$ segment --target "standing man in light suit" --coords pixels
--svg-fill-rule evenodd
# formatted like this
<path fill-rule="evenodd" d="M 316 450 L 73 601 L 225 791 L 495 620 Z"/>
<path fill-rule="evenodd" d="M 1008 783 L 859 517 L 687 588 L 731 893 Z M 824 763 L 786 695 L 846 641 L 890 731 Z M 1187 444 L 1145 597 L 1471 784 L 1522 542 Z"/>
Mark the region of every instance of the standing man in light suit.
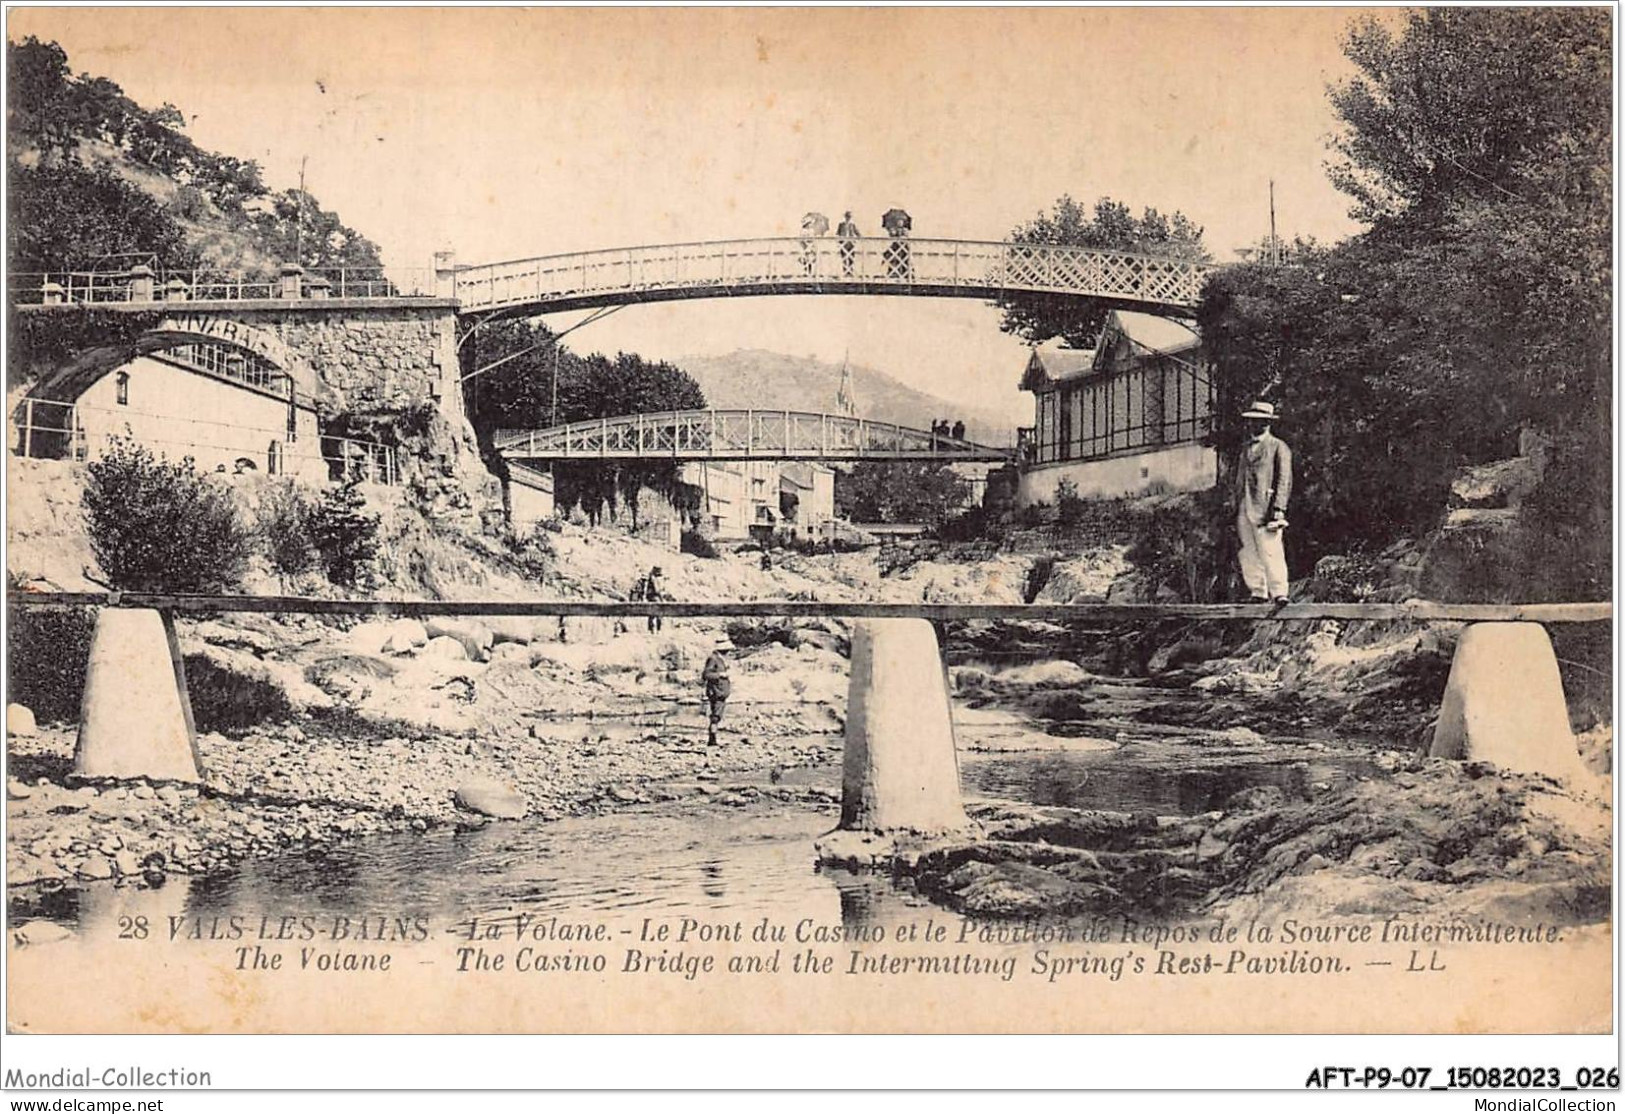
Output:
<path fill-rule="evenodd" d="M 1242 577 L 1254 602 L 1272 599 L 1284 604 L 1289 598 L 1288 575 L 1284 551 L 1284 530 L 1287 525 L 1286 510 L 1292 487 L 1292 459 L 1289 447 L 1269 432 L 1276 415 L 1274 404 L 1258 401 L 1241 415 L 1249 438 L 1241 452 L 1236 471 L 1235 494 L 1237 509 L 1236 526 L 1240 541 L 1239 558 Z"/>

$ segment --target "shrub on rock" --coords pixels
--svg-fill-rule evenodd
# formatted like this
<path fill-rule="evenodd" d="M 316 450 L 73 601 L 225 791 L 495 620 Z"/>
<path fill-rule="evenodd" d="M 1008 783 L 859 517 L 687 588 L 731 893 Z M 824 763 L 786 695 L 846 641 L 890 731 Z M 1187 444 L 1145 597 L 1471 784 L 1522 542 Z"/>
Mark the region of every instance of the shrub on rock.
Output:
<path fill-rule="evenodd" d="M 261 498 L 256 514 L 258 532 L 271 565 L 284 576 L 298 576 L 314 568 L 319 557 L 312 535 L 312 525 L 316 508 L 312 500 L 289 479 L 267 487 Z"/>
<path fill-rule="evenodd" d="M 311 520 L 311 536 L 329 578 L 335 584 L 353 586 L 378 554 L 379 515 L 366 513 L 366 499 L 355 480 L 327 492 L 316 507 Z"/>
<path fill-rule="evenodd" d="M 177 463 L 157 456 L 132 440 L 116 439 L 108 451 L 88 465 L 88 478 L 82 499 L 91 548 L 109 585 L 120 590 L 152 592 L 223 593 L 239 586 L 250 554 L 252 537 L 241 521 L 231 489 L 198 472 L 190 456 Z"/>

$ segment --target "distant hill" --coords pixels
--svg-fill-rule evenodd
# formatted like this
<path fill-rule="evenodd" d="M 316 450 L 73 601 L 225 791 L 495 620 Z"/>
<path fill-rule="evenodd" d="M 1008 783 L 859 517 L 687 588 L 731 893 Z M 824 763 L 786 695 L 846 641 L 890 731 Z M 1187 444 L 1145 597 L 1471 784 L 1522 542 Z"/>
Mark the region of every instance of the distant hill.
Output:
<path fill-rule="evenodd" d="M 718 408 L 773 408 L 836 413 L 842 365 L 757 349 L 746 349 L 719 356 L 686 356 L 672 361 L 697 380 L 711 405 Z M 994 411 L 968 408 L 908 386 L 881 371 L 852 364 L 852 376 L 860 416 L 926 429 L 937 419 L 964 420 L 969 439 L 993 445 L 1006 445 L 1014 438 L 1012 424 Z"/>

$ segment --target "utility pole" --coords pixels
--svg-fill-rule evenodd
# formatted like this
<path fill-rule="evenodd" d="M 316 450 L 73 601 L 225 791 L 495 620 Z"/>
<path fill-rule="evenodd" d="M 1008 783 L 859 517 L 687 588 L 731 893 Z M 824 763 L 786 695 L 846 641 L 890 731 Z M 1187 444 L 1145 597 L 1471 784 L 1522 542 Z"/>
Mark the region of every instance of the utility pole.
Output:
<path fill-rule="evenodd" d="M 551 407 L 550 426 L 558 426 L 558 383 L 560 363 L 560 353 L 561 347 L 558 336 L 554 336 L 552 347 L 552 357 Z"/>
<path fill-rule="evenodd" d="M 294 262 L 302 266 L 302 234 L 303 216 L 305 204 L 305 188 L 306 166 L 308 155 L 304 155 L 301 159 L 298 193 L 296 201 L 295 224 L 295 233 L 296 237 Z"/>
<path fill-rule="evenodd" d="M 1280 241 L 1277 234 L 1275 204 L 1274 183 L 1272 177 L 1269 182 L 1270 243 L 1269 247 L 1271 263 L 1279 265 L 1282 261 L 1282 254 Z"/>

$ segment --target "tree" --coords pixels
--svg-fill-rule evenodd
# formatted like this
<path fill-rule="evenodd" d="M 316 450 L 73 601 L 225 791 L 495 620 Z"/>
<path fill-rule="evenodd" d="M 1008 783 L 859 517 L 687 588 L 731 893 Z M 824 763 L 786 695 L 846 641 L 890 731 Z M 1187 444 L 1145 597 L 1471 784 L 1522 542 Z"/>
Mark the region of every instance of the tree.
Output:
<path fill-rule="evenodd" d="M 309 518 L 310 539 L 320 555 L 329 579 L 335 584 L 348 586 L 356 584 L 362 572 L 376 558 L 378 547 L 379 515 L 366 513 L 366 498 L 359 488 L 357 479 L 326 491 Z"/>
<path fill-rule="evenodd" d="M 56 42 L 42 43 L 34 36 L 29 36 L 21 43 L 7 42 L 8 81 L 8 124 L 13 135 L 34 143 L 47 155 L 71 149 L 76 141 L 74 119 L 64 110 L 71 79 L 66 53 Z"/>
<path fill-rule="evenodd" d="M 1301 467 L 1296 560 L 1362 543 L 1375 544 L 1435 522 L 1458 466 L 1512 455 L 1524 426 L 1555 434 L 1563 457 L 1589 465 L 1564 471 L 1562 503 L 1590 528 L 1568 522 L 1572 537 L 1607 546 L 1610 271 L 1608 19 L 1588 9 L 1437 9 L 1408 15 L 1398 35 L 1369 20 L 1353 27 L 1344 48 L 1361 73 L 1330 92 L 1345 129 L 1335 141 L 1334 177 L 1371 228 L 1335 248 L 1302 251 L 1292 267 L 1231 267 L 1209 284 L 1198 314 L 1228 412 L 1259 393 L 1276 399 Z M 1221 448 L 1234 449 L 1234 430 L 1221 426 Z"/>
<path fill-rule="evenodd" d="M 200 149 L 185 133 L 186 116 L 172 103 L 148 111 L 133 101 L 110 79 L 85 74 L 74 77 L 62 47 L 30 38 L 9 45 L 8 120 L 11 126 L 12 225 L 21 217 L 25 227 L 12 229 L 12 246 L 67 238 L 61 226 L 71 226 L 82 240 L 116 242 L 126 250 L 154 251 L 165 265 L 189 266 L 191 252 L 173 250 L 185 233 L 176 222 L 156 228 L 150 211 L 164 209 L 149 195 L 103 168 L 86 170 L 74 153 L 84 140 L 95 140 L 121 150 L 130 161 L 166 176 L 180 187 L 170 208 L 192 221 L 214 217 L 203 198 L 229 223 L 250 235 L 262 254 L 314 268 L 381 269 L 379 246 L 328 211 L 309 193 L 291 189 L 272 196 L 256 162 Z M 17 156 L 31 146 L 39 152 L 38 166 L 25 167 Z M 84 259 L 67 263 L 52 259 L 51 267 L 89 265 Z M 270 203 L 251 212 L 247 202 L 268 198 Z"/>
<path fill-rule="evenodd" d="M 231 489 L 196 470 L 190 456 L 177 463 L 156 457 L 148 448 L 127 440 L 116 440 L 106 453 L 90 463 L 82 501 L 92 551 L 109 585 L 122 591 L 218 594 L 238 587 L 251 550 L 251 535 L 240 519 Z"/>
<path fill-rule="evenodd" d="M 379 245 L 342 223 L 336 213 L 322 209 L 313 194 L 295 189 L 290 189 L 271 195 L 270 209 L 252 214 L 249 221 L 262 249 L 276 259 L 297 262 L 306 268 L 319 269 L 353 268 L 362 270 L 382 268 Z"/>
<path fill-rule="evenodd" d="M 940 524 L 963 505 L 969 494 L 969 484 L 950 466 L 921 461 L 897 462 L 861 461 L 848 472 L 836 472 L 835 499 L 839 514 L 851 521 Z"/>
<path fill-rule="evenodd" d="M 1361 73 L 1331 89 L 1330 98 L 1345 128 L 1333 141 L 1332 180 L 1355 200 L 1355 217 L 1368 223 L 1409 213 L 1437 223 L 1444 208 L 1474 199 L 1529 201 L 1606 209 L 1611 111 L 1609 18 L 1604 10 L 1581 8 L 1433 8 L 1410 11 L 1397 35 L 1371 17 L 1356 23 L 1345 38 L 1344 52 Z"/>
<path fill-rule="evenodd" d="M 189 267 L 196 258 L 182 228 L 156 199 L 103 167 L 90 169 L 70 162 L 28 168 L 13 166 L 10 173 L 8 252 L 11 266 L 21 272 L 105 268 L 108 257 L 120 254 L 151 253 L 161 266 Z"/>
<path fill-rule="evenodd" d="M 1127 252 L 1201 262 L 1210 258 L 1202 242 L 1202 230 L 1180 212 L 1167 216 L 1147 207 L 1137 219 L 1126 205 L 1105 197 L 1097 201 L 1091 214 L 1069 196 L 1062 196 L 1050 210 L 1013 229 L 1008 239 L 1016 243 L 1057 245 Z M 1077 348 L 1094 344 L 1111 306 L 1099 300 L 1068 295 L 1013 292 L 1001 296 L 998 303 L 1003 311 L 1001 329 L 1034 344 L 1059 336 Z"/>
<path fill-rule="evenodd" d="M 496 429 L 544 428 L 553 424 L 555 357 L 557 361 L 557 419 L 560 424 L 588 419 L 706 407 L 705 395 L 690 375 L 670 363 L 648 361 L 634 354 L 580 356 L 557 347 L 552 333 L 540 322 L 509 321 L 487 325 L 466 342 L 462 350 L 466 407 L 490 468 L 498 477 L 506 477 L 506 465 L 490 446 Z M 635 529 L 638 494 L 644 487 L 676 497 L 678 469 L 672 462 L 563 462 L 554 466 L 555 503 L 561 511 L 578 505 L 593 522 L 623 503 L 631 510 Z"/>
<path fill-rule="evenodd" d="M 1606 11 L 1581 8 L 1460 8 L 1411 12 L 1397 35 L 1372 19 L 1354 25 L 1344 49 L 1361 73 L 1330 92 L 1345 129 L 1334 141 L 1333 179 L 1354 199 L 1354 216 L 1372 222 L 1371 238 L 1416 248 L 1417 285 L 1427 288 L 1440 339 L 1458 367 L 1494 365 L 1510 391 L 1508 418 L 1569 427 L 1605 422 L 1611 385 L 1608 353 L 1611 318 L 1611 34 Z"/>
<path fill-rule="evenodd" d="M 269 192 L 263 181 L 261 168 L 255 160 L 241 160 L 228 155 L 202 152 L 193 175 L 194 184 L 224 213 L 242 216 L 244 204 L 251 200 L 266 196 Z"/>

